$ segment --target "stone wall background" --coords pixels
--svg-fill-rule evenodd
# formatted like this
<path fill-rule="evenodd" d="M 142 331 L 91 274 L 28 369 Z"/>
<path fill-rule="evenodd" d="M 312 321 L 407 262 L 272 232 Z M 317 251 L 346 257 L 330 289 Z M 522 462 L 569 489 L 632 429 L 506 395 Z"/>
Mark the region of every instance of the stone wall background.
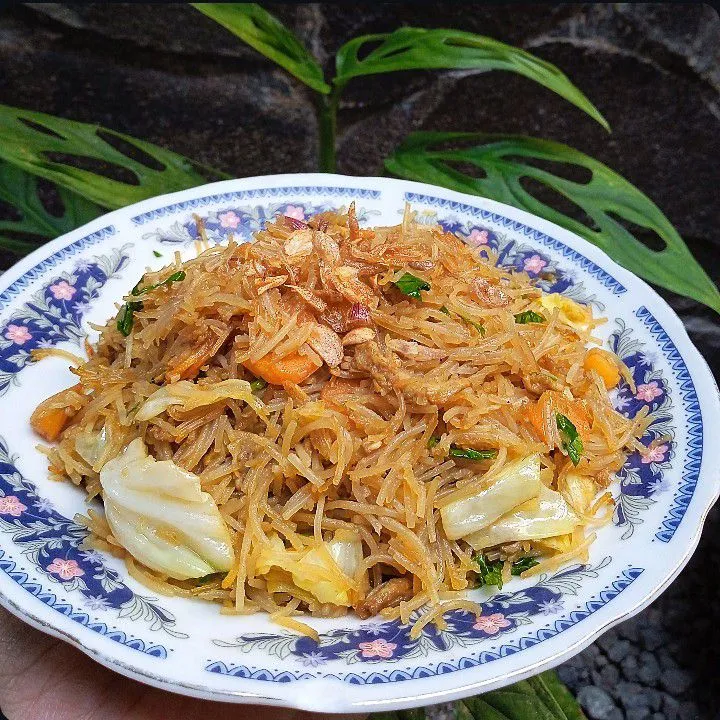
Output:
<path fill-rule="evenodd" d="M 404 73 L 357 80 L 350 83 L 340 112 L 339 172 L 360 175 L 383 174 L 382 158 L 411 130 L 476 130 L 531 134 L 566 142 L 605 162 L 647 193 L 669 217 L 714 280 L 719 279 L 720 18 L 710 5 L 642 4 L 473 4 L 457 2 L 418 3 L 272 4 L 267 7 L 295 30 L 330 71 L 334 50 L 353 36 L 409 25 L 451 27 L 478 32 L 521 46 L 558 65 L 595 103 L 614 128 L 611 136 L 584 114 L 550 92 L 516 75 L 497 73 Z M 0 9 L 0 102 L 100 124 L 158 143 L 236 176 L 311 171 L 317 168 L 316 126 L 312 93 L 188 5 L 85 5 L 33 3 Z M 713 510 L 695 557 L 669 590 L 637 619 L 627 621 L 559 669 L 562 679 L 577 693 L 591 719 L 603 720 L 720 719 L 720 614 L 717 609 L 717 578 L 720 571 L 720 518 Z M 693 302 L 665 293 L 713 368 L 720 377 L 720 332 L 716 315 Z M 13 259 L 0 253 L 0 269 L 10 266 Z"/>

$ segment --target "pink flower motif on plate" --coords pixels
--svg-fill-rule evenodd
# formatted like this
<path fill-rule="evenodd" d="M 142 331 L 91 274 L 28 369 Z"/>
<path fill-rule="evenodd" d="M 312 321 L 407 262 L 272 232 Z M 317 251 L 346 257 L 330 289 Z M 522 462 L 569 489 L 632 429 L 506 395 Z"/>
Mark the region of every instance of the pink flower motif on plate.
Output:
<path fill-rule="evenodd" d="M 372 658 L 376 657 L 386 659 L 391 658 L 398 644 L 388 642 L 381 638 L 377 639 L 369 642 L 363 642 L 359 644 L 359 648 L 363 657 L 368 658 Z"/>
<path fill-rule="evenodd" d="M 219 214 L 218 217 L 221 227 L 225 228 L 236 229 L 240 225 L 241 219 L 234 211 L 230 210 Z"/>
<path fill-rule="evenodd" d="M 288 205 L 286 209 L 283 214 L 288 217 L 290 217 L 299 220 L 304 221 L 305 217 L 305 212 L 303 207 L 301 206 Z"/>
<path fill-rule="evenodd" d="M 474 629 L 479 630 L 491 635 L 497 634 L 501 629 L 509 627 L 511 624 L 502 613 L 495 613 L 488 615 L 480 615 L 473 626 Z"/>
<path fill-rule="evenodd" d="M 19 517 L 28 508 L 15 496 L 8 496 L 0 498 L 0 515 L 8 515 L 14 517 Z"/>
<path fill-rule="evenodd" d="M 539 255 L 535 254 L 530 257 L 525 259 L 523 263 L 523 268 L 526 272 L 530 272 L 536 274 L 542 271 L 547 266 L 548 262 Z"/>
<path fill-rule="evenodd" d="M 56 300 L 71 300 L 78 290 L 63 279 L 57 283 L 50 286 L 49 289 Z"/>
<path fill-rule="evenodd" d="M 467 238 L 467 243 L 474 247 L 477 247 L 481 245 L 487 245 L 489 241 L 489 235 L 487 230 L 481 230 L 477 228 L 474 228 Z"/>
<path fill-rule="evenodd" d="M 55 558 L 47 568 L 47 571 L 58 576 L 64 580 L 70 580 L 76 577 L 82 576 L 86 573 L 80 568 L 75 560 L 68 560 L 60 558 Z"/>
<path fill-rule="evenodd" d="M 662 394 L 662 390 L 656 381 L 651 381 L 650 383 L 638 385 L 636 391 L 635 398 L 647 402 L 651 402 Z"/>
<path fill-rule="evenodd" d="M 27 326 L 21 325 L 9 324 L 4 337 L 18 345 L 22 345 L 33 338 Z"/>
<path fill-rule="evenodd" d="M 641 459 L 641 463 L 646 464 L 663 462 L 669 449 L 667 444 L 662 444 L 653 447 L 649 447 L 642 451 L 640 451 Z"/>

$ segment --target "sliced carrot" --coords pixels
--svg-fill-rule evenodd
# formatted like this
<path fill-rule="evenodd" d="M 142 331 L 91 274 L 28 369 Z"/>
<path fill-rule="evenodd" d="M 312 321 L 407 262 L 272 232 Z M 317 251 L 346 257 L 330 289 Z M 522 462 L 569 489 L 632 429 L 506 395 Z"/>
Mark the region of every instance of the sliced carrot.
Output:
<path fill-rule="evenodd" d="M 174 359 L 168 366 L 166 374 L 171 383 L 177 380 L 194 379 L 198 374 L 202 366 L 209 362 L 219 351 L 229 335 L 229 331 L 219 335 L 210 330 L 203 341 L 197 348 Z"/>
<path fill-rule="evenodd" d="M 544 437 L 543 420 L 543 403 L 541 402 L 542 398 L 538 400 L 538 401 L 527 406 L 525 410 L 525 417 L 538 433 L 542 437 Z"/>
<path fill-rule="evenodd" d="M 77 384 L 48 398 L 39 405 L 31 415 L 30 424 L 34 431 L 47 441 L 51 442 L 56 440 L 69 422 L 77 413 L 81 405 L 81 385 Z"/>
<path fill-rule="evenodd" d="M 581 436 L 590 430 L 590 418 L 582 400 L 570 400 L 557 391 L 545 391 L 536 402 L 528 406 L 525 411 L 525 416 L 543 440 L 547 441 L 544 426 L 545 409 L 549 404 L 549 412 L 564 414 L 575 426 Z"/>
<path fill-rule="evenodd" d="M 593 348 L 586 354 L 583 365 L 586 371 L 596 371 L 602 379 L 606 389 L 610 389 L 616 387 L 620 381 L 620 373 L 617 364 L 610 353 L 598 348 Z"/>
<path fill-rule="evenodd" d="M 254 375 L 263 379 L 271 384 L 278 385 L 285 383 L 301 383 L 322 365 L 322 361 L 315 356 L 302 355 L 296 351 L 281 358 L 277 357 L 274 353 L 270 353 L 253 362 L 248 360 L 242 364 Z"/>

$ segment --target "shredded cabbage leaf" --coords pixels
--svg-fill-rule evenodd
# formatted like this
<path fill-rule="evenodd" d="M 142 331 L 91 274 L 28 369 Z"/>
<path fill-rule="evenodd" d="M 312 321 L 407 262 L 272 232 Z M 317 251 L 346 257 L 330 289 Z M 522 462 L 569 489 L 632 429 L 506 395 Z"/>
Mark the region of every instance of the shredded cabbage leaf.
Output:
<path fill-rule="evenodd" d="M 213 573 L 229 571 L 235 558 L 231 536 L 212 497 L 201 490 L 198 476 L 179 467 L 170 460 L 158 461 L 148 455 L 146 446 L 138 437 L 118 456 L 106 463 L 100 473 L 107 520 L 116 540 L 139 561 L 151 569 L 177 579 L 199 578 Z"/>
<path fill-rule="evenodd" d="M 136 416 L 138 422 L 149 420 L 159 415 L 173 405 L 182 405 L 184 410 L 191 410 L 229 398 L 245 402 L 259 414 L 263 416 L 265 406 L 254 394 L 250 382 L 238 379 L 230 379 L 201 385 L 185 380 L 161 387 L 150 396 L 139 409 Z"/>
<path fill-rule="evenodd" d="M 356 579 L 363 560 L 362 544 L 358 534 L 348 530 L 337 530 L 332 540 L 301 550 L 286 549 L 282 539 L 276 535 L 270 536 L 270 543 L 262 549 L 258 557 L 255 570 L 256 575 L 269 575 L 273 568 L 279 568 L 290 574 L 295 585 L 309 593 L 320 602 L 349 607 L 358 597 L 358 584 Z"/>
<path fill-rule="evenodd" d="M 560 493 L 541 485 L 539 496 L 526 502 L 483 529 L 466 537 L 466 541 L 476 550 L 512 542 L 541 539 L 570 533 L 581 521 L 568 505 Z"/>
<path fill-rule="evenodd" d="M 453 502 L 441 508 L 440 513 L 445 532 L 450 541 L 462 538 L 484 528 L 517 506 L 537 496 L 541 488 L 539 455 L 535 454 L 524 458 L 507 463 L 493 479 L 492 484 L 473 496 Z"/>

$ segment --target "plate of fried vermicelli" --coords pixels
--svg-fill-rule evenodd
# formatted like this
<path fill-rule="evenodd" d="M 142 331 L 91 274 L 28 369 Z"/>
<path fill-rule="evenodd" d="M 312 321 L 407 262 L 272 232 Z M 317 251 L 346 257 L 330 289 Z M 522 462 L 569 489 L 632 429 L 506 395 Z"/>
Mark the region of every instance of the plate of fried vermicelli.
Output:
<path fill-rule="evenodd" d="M 704 444 L 704 430 L 718 421 L 718 393 L 710 372 L 668 306 L 646 285 L 567 230 L 507 206 L 418 183 L 327 175 L 291 175 L 230 181 L 157 198 L 119 210 L 43 247 L 0 278 L 0 590 L 3 604 L 28 622 L 76 644 L 104 664 L 150 684 L 192 695 L 340 713 L 426 704 L 494 688 L 559 663 L 618 620 L 640 610 L 668 584 L 688 559 L 718 490 L 717 445 Z"/>

